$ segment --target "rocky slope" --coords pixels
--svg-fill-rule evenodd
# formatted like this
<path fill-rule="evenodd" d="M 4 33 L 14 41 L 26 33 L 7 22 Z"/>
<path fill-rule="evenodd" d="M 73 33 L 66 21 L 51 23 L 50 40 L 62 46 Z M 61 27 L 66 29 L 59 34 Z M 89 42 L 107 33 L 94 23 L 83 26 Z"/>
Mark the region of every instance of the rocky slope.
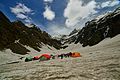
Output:
<path fill-rule="evenodd" d="M 49 45 L 54 47 L 58 49 L 62 48 L 61 47 L 61 42 L 55 39 L 51 38 L 51 36 L 47 33 L 45 31 L 41 31 L 39 28 L 34 25 L 32 26 L 34 27 L 28 27 L 24 25 L 21 21 L 10 22 L 10 21 L 1 11 L 0 14 L 0 50 L 9 49 L 13 50 L 12 51 L 12 52 L 20 54 L 28 54 L 26 53 L 30 51 L 24 47 L 27 46 L 31 47 L 36 50 L 39 51 L 40 51 L 40 49 L 43 43 L 44 44 Z"/>
<path fill-rule="evenodd" d="M 78 35 L 77 35 L 80 30 L 81 29 L 75 29 L 65 38 L 64 43 L 67 43 L 72 44 L 70 43 L 75 42 L 78 37 Z"/>
<path fill-rule="evenodd" d="M 120 8 L 117 8 L 116 10 L 110 13 L 109 13 L 106 15 L 99 19 L 95 19 L 87 22 L 83 28 L 84 29 L 80 30 L 80 32 L 76 35 L 77 37 L 76 41 L 73 42 L 77 43 L 81 43 L 83 47 L 84 46 L 88 46 L 86 45 L 92 46 L 98 43 L 104 39 L 108 37 L 113 37 L 118 34 L 120 34 Z"/>

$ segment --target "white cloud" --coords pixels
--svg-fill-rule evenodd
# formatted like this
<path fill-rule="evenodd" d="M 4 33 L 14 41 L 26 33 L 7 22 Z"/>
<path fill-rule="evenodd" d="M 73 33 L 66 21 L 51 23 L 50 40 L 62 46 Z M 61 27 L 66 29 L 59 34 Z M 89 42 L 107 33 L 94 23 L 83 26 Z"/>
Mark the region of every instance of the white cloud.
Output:
<path fill-rule="evenodd" d="M 44 2 L 47 2 L 52 3 L 54 1 L 52 0 L 44 0 Z"/>
<path fill-rule="evenodd" d="M 12 10 L 10 11 L 16 14 L 23 13 L 25 14 L 26 13 L 31 13 L 32 11 L 32 10 L 23 4 L 19 3 L 14 7 L 12 8 L 13 7 L 9 8 Z"/>
<path fill-rule="evenodd" d="M 47 30 L 52 36 L 63 35 L 67 34 L 65 35 L 67 35 L 73 30 L 68 28 L 62 26 L 62 27 L 59 25 L 51 24 L 53 25 L 49 25 L 49 28 L 48 26 Z"/>
<path fill-rule="evenodd" d="M 101 4 L 101 8 L 110 7 L 112 7 L 119 4 L 119 0 L 115 0 L 113 1 L 108 1 L 104 2 Z"/>
<path fill-rule="evenodd" d="M 55 17 L 55 13 L 50 9 L 51 8 L 47 6 L 46 5 L 45 10 L 43 13 L 44 18 L 48 19 L 49 20 L 53 20 Z"/>
<path fill-rule="evenodd" d="M 18 18 L 23 19 L 27 19 L 27 16 L 23 14 L 20 13 L 15 16 Z"/>
<path fill-rule="evenodd" d="M 102 8 L 107 7 L 108 7 L 111 2 L 112 1 L 108 1 L 101 4 L 101 6 Z"/>
<path fill-rule="evenodd" d="M 24 20 L 26 23 L 31 23 L 31 19 L 28 18 Z"/>
<path fill-rule="evenodd" d="M 79 22 L 81 21 L 79 20 L 85 20 L 83 19 L 89 17 L 89 15 L 97 13 L 97 11 L 95 11 L 95 9 L 97 6 L 96 7 L 96 2 L 93 0 L 91 1 L 87 4 L 83 6 L 82 3 L 82 1 L 80 0 L 69 0 L 69 4 L 68 2 L 66 9 L 64 11 L 64 17 L 66 17 L 67 18 L 65 23 L 67 27 L 72 27 L 78 23 Z"/>
<path fill-rule="evenodd" d="M 33 14 L 32 11 L 34 10 L 32 10 L 23 4 L 19 3 L 14 7 L 10 7 L 12 14 L 13 12 L 16 16 L 16 17 L 21 19 L 28 23 L 29 22 L 30 24 L 31 20 L 30 21 L 31 18 L 27 15 L 30 14 L 32 15 Z"/>

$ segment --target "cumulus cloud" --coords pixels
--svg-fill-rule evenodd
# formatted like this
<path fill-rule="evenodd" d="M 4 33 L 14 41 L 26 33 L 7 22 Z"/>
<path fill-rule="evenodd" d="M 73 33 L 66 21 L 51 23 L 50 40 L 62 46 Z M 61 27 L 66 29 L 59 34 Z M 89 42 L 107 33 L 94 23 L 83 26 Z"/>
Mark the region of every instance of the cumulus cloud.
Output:
<path fill-rule="evenodd" d="M 34 11 L 32 10 L 23 4 L 22 3 L 18 3 L 15 7 L 10 7 L 11 11 L 11 12 L 15 14 L 17 18 L 21 19 L 28 23 L 29 23 L 31 22 L 31 18 L 27 15 L 30 14 L 34 14 L 32 12 Z"/>
<path fill-rule="evenodd" d="M 96 6 L 96 2 L 93 0 L 88 3 L 89 4 L 83 5 L 82 6 L 83 2 L 82 0 L 69 0 L 69 4 L 68 2 L 67 6 L 64 11 L 64 17 L 67 18 L 65 23 L 67 27 L 72 27 L 76 25 L 76 24 L 80 22 L 80 20 L 83 20 L 88 17 L 92 14 L 94 14 L 98 12 L 94 9 L 98 6 Z"/>
<path fill-rule="evenodd" d="M 55 18 L 55 14 L 51 9 L 51 8 L 47 6 L 46 5 L 45 10 L 43 13 L 44 18 L 46 18 L 48 20 L 53 20 Z"/>
<path fill-rule="evenodd" d="M 120 1 L 118 0 L 111 1 L 113 0 L 109 1 L 107 1 L 102 3 L 101 6 L 101 8 L 110 7 L 112 7 L 119 4 Z"/>

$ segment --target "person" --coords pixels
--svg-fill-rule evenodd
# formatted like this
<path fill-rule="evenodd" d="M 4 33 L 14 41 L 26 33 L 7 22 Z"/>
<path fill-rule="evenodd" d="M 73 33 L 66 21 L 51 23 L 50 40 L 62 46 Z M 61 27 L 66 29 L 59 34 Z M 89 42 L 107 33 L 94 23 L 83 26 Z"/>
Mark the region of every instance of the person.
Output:
<path fill-rule="evenodd" d="M 55 59 L 55 56 L 53 54 L 52 59 Z"/>
<path fill-rule="evenodd" d="M 71 57 L 72 56 L 72 52 L 69 52 L 69 56 Z"/>
<path fill-rule="evenodd" d="M 63 59 L 64 55 L 65 54 L 61 54 L 61 59 Z"/>
<path fill-rule="evenodd" d="M 66 54 L 64 54 L 65 59 L 66 58 L 69 57 L 67 52 Z"/>
<path fill-rule="evenodd" d="M 69 53 L 67 53 L 66 56 L 69 57 Z"/>
<path fill-rule="evenodd" d="M 61 55 L 58 55 L 58 59 L 59 58 L 63 59 L 63 54 L 59 54 Z"/>
<path fill-rule="evenodd" d="M 67 57 L 66 54 L 64 54 L 62 55 L 66 58 Z"/>
<path fill-rule="evenodd" d="M 50 55 L 52 59 L 55 59 L 55 55 L 52 54 Z"/>

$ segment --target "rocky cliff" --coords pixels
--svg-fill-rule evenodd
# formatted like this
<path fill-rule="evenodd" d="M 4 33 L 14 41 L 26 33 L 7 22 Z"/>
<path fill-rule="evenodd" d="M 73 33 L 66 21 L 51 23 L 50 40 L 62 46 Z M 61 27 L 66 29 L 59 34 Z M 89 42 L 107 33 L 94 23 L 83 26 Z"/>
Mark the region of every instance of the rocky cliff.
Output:
<path fill-rule="evenodd" d="M 120 34 L 120 8 L 117 8 L 116 10 L 112 12 L 105 15 L 99 19 L 95 19 L 87 22 L 85 25 L 85 27 L 84 27 L 80 30 L 76 36 L 77 36 L 77 37 L 76 41 L 73 42 L 77 43 L 80 43 L 84 46 L 88 46 L 86 45 L 92 46 L 98 43 L 104 39 L 108 37 L 113 37 L 117 35 L 118 34 Z"/>

